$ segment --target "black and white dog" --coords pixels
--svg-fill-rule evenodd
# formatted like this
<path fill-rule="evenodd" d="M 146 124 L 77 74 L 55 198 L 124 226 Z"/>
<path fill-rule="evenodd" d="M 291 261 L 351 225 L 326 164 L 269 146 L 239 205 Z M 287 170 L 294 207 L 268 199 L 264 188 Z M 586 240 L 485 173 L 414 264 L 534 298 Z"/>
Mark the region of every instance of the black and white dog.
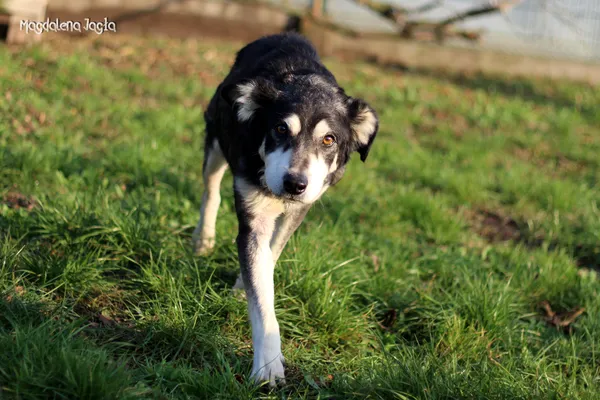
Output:
<path fill-rule="evenodd" d="M 378 130 L 378 119 L 374 110 L 363 101 L 348 96 L 321 62 L 313 46 L 298 34 L 280 34 L 259 39 L 240 50 L 230 73 L 218 87 L 205 113 L 206 135 L 203 174 L 205 188 L 200 213 L 200 219 L 193 236 L 196 254 L 204 254 L 214 247 L 216 218 L 220 201 L 220 183 L 228 164 L 234 176 L 234 195 L 239 227 L 237 243 L 241 274 L 233 288 L 245 288 L 251 324 L 254 353 L 252 374 L 257 381 L 269 381 L 271 385 L 285 376 L 279 329 L 274 308 L 274 267 L 287 241 L 300 224 L 312 204 L 331 186 L 340 181 L 351 154 L 356 150 L 364 162 Z"/>

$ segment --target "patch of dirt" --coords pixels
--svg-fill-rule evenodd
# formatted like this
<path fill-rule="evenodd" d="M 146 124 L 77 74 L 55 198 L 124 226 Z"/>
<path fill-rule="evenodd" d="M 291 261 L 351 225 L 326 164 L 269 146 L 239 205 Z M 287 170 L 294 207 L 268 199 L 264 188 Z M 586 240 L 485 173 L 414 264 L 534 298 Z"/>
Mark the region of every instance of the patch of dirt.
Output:
<path fill-rule="evenodd" d="M 581 245 L 577 245 L 574 250 L 574 254 L 573 255 L 576 260 L 577 264 L 580 268 L 584 268 L 591 269 L 595 271 L 600 271 L 600 245 L 596 245 L 592 244 L 587 246 Z"/>
<path fill-rule="evenodd" d="M 478 235 L 485 239 L 489 242 L 493 243 L 509 241 L 518 241 L 522 240 L 522 234 L 518 224 L 513 218 L 501 214 L 501 212 L 482 209 L 470 210 L 466 213 L 467 220 Z"/>
<path fill-rule="evenodd" d="M 570 174 L 581 173 L 590 167 L 584 162 L 576 160 L 573 160 L 553 149 L 546 143 L 538 144 L 534 149 L 518 147 L 513 150 L 513 153 L 517 159 L 536 165 L 538 167 L 543 169 L 552 176 L 559 176 L 563 173 Z"/>
<path fill-rule="evenodd" d="M 84 23 L 85 19 L 102 20 L 107 16 L 109 20 L 118 21 L 118 34 L 108 32 L 102 35 L 80 35 L 54 34 L 45 36 L 53 51 L 60 50 L 62 54 L 72 53 L 73 49 L 88 51 L 92 57 L 111 69 L 124 70 L 134 70 L 152 78 L 164 73 L 165 68 L 178 76 L 194 77 L 207 86 L 216 86 L 222 78 L 222 72 L 212 72 L 227 70 L 234 60 L 235 54 L 234 50 L 224 51 L 219 50 L 224 40 L 234 41 L 240 47 L 245 43 L 268 34 L 278 33 L 285 29 L 284 25 L 270 24 L 263 24 L 249 20 L 243 24 L 218 18 L 159 12 L 137 13 L 127 9 L 111 7 L 113 8 L 91 8 L 82 13 L 71 12 L 64 10 L 50 10 L 47 16 L 51 19 L 57 18 Z M 148 36 L 154 37 L 155 45 L 159 40 L 163 45 L 148 46 Z"/>
<path fill-rule="evenodd" d="M 77 314 L 86 318 L 89 320 L 89 325 L 93 328 L 117 326 L 121 326 L 127 328 L 133 327 L 133 323 L 129 322 L 127 316 L 120 311 L 126 309 L 125 300 L 126 295 L 124 291 L 119 289 L 115 289 L 108 292 L 96 292 L 82 299 L 75 305 L 74 310 Z"/>
<path fill-rule="evenodd" d="M 546 243 L 549 251 L 559 248 L 567 248 L 571 250 L 571 254 L 578 267 L 596 271 L 600 271 L 600 246 L 594 243 L 590 244 L 579 244 L 572 247 L 568 244 L 562 243 L 558 240 L 554 240 L 548 241 L 543 232 L 532 233 L 526 230 L 523 223 L 518 223 L 516 220 L 500 211 L 493 211 L 485 209 L 477 209 L 473 210 L 468 210 L 463 214 L 472 230 L 476 232 L 479 236 L 489 243 L 498 243 L 511 241 L 522 244 L 531 249 L 538 248 Z"/>
<path fill-rule="evenodd" d="M 2 203 L 7 205 L 9 208 L 16 209 L 25 209 L 29 212 L 39 204 L 31 197 L 29 197 L 17 192 L 9 192 L 2 198 Z"/>

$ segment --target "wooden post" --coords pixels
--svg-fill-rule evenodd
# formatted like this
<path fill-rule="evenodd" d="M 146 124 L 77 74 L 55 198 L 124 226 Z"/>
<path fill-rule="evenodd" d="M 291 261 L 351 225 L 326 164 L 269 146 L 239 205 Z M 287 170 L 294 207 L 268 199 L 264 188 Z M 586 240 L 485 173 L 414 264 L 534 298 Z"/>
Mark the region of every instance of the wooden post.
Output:
<path fill-rule="evenodd" d="M 41 21 L 45 18 L 46 12 L 47 0 L 4 0 L 2 3 L 2 11 L 0 14 L 0 23 L 8 25 L 8 31 L 6 39 L 7 43 L 23 43 L 39 41 L 42 35 L 31 32 L 27 33 L 21 26 L 21 21 Z"/>
<path fill-rule="evenodd" d="M 324 13 L 325 0 L 311 0 L 311 13 L 313 17 L 318 18 L 323 17 Z"/>

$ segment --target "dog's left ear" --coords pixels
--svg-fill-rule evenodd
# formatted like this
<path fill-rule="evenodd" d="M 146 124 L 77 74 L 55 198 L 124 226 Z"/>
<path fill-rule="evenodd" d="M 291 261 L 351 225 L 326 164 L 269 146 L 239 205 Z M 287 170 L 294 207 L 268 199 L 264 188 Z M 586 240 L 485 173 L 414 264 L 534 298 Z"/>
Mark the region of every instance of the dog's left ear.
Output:
<path fill-rule="evenodd" d="M 367 157 L 378 130 L 379 121 L 375 110 L 369 106 L 366 102 L 360 99 L 350 98 L 348 100 L 348 113 L 350 124 L 354 137 L 356 148 L 360 155 L 361 161 L 365 161 Z"/>
<path fill-rule="evenodd" d="M 279 93 L 272 83 L 263 78 L 257 78 L 250 80 L 244 80 L 234 84 L 230 84 L 221 88 L 221 97 L 233 108 L 234 106 L 237 110 L 237 117 L 240 122 L 246 122 L 252 119 L 253 115 L 259 108 L 268 106 L 268 104 L 276 99 Z"/>

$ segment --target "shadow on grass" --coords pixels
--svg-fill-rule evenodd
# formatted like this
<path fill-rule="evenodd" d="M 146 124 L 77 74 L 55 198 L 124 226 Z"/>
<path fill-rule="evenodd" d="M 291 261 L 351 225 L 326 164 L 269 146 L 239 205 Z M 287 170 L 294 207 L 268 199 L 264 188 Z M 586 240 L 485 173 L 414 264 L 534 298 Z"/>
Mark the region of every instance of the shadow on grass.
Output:
<path fill-rule="evenodd" d="M 409 68 L 398 64 L 375 64 L 382 68 L 394 71 L 401 71 L 408 74 L 431 78 L 473 90 L 481 90 L 491 93 L 497 93 L 507 97 L 521 98 L 541 106 L 550 106 L 558 109 L 563 108 L 576 109 L 588 123 L 600 123 L 598 108 L 590 105 L 582 105 L 577 103 L 575 93 L 572 97 L 563 92 L 549 81 L 539 81 L 547 84 L 541 85 L 534 80 L 517 77 L 507 77 L 487 75 L 480 73 L 462 74 L 445 71 L 437 71 Z M 544 85 L 547 90 L 541 90 Z M 373 61 L 367 60 L 372 65 Z"/>
<path fill-rule="evenodd" d="M 56 396 L 70 398 L 132 398 L 157 392 L 197 396 L 208 390 L 213 393 L 230 392 L 251 393 L 257 390 L 251 382 L 244 378 L 249 370 L 252 359 L 249 348 L 240 350 L 220 334 L 216 324 L 172 326 L 166 321 L 145 321 L 136 324 L 101 321 L 90 315 L 75 316 L 61 305 L 47 303 L 27 294 L 14 293 L 0 296 L 0 358 L 4 367 L 0 372 L 3 392 L 16 394 L 29 398 L 45 398 L 48 390 Z"/>
<path fill-rule="evenodd" d="M 570 234 L 561 236 L 555 239 L 550 239 L 536 232 L 531 231 L 527 221 L 516 219 L 497 210 L 478 209 L 469 211 L 465 215 L 472 230 L 489 243 L 511 242 L 523 245 L 530 249 L 535 249 L 545 247 L 549 252 L 561 249 L 566 250 L 571 256 L 579 267 L 600 271 L 600 248 L 596 242 L 587 239 L 592 235 L 577 226 L 572 226 Z M 573 242 L 574 238 L 578 241 Z"/>

